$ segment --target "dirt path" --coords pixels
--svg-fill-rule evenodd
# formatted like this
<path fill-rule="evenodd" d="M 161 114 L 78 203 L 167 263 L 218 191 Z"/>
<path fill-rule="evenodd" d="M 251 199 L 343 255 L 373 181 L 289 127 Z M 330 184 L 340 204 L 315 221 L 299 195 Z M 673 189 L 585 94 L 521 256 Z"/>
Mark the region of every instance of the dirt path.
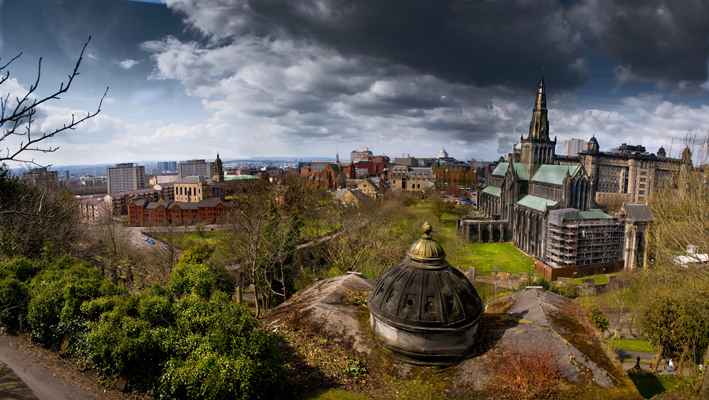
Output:
<path fill-rule="evenodd" d="M 79 400 L 92 400 L 97 399 L 120 400 L 136 399 L 136 397 L 114 390 L 106 389 L 99 385 L 97 376 L 94 372 L 79 371 L 74 363 L 61 357 L 55 352 L 33 345 L 26 338 L 4 334 L 0 334 L 0 359 L 7 366 L 1 372 L 8 372 L 0 377 L 0 399 Z M 17 377 L 23 381 L 19 383 Z"/>

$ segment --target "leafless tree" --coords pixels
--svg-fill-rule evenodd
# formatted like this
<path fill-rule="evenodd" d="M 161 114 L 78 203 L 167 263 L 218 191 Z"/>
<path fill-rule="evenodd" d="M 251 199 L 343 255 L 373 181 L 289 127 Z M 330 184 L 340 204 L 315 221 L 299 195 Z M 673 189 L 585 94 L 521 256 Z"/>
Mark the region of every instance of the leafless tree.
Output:
<path fill-rule="evenodd" d="M 35 81 L 24 95 L 11 99 L 10 93 L 0 97 L 0 146 L 5 148 L 0 154 L 0 163 L 7 161 L 21 162 L 38 165 L 33 158 L 25 158 L 22 153 L 31 152 L 50 153 L 56 151 L 59 147 L 42 146 L 42 142 L 68 130 L 72 130 L 81 123 L 96 116 L 100 112 L 102 103 L 106 95 L 108 88 L 102 97 L 96 110 L 80 117 L 71 116 L 71 122 L 44 132 L 36 132 L 32 130 L 36 114 L 41 106 L 53 100 L 59 100 L 61 96 L 69 90 L 74 80 L 79 74 L 79 67 L 83 58 L 84 52 L 91 38 L 89 38 L 83 47 L 73 71 L 69 74 L 66 83 L 61 83 L 59 89 L 43 98 L 35 98 L 35 93 L 39 87 L 41 75 L 41 58 L 39 59 L 37 77 Z M 0 88 L 10 77 L 9 67 L 21 54 L 0 67 Z M 12 139 L 19 140 L 19 144 L 10 146 L 7 142 Z"/>

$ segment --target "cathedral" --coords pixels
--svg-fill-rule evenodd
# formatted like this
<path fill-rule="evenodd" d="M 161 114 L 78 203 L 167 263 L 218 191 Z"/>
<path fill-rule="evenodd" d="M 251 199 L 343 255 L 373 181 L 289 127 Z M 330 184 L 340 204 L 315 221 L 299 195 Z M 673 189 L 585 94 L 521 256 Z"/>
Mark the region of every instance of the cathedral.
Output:
<path fill-rule="evenodd" d="M 516 247 L 537 258 L 542 258 L 545 253 L 547 214 L 551 210 L 571 208 L 586 212 L 594 204 L 595 188 L 592 177 L 588 175 L 586 169 L 578 165 L 560 165 L 555 156 L 556 138 L 552 141 L 549 136 L 549 125 L 544 80 L 542 76 L 539 84 L 528 136 L 521 138 L 521 148 L 510 156 L 509 162 L 500 162 L 490 174 L 487 187 L 480 192 L 478 200 L 479 209 L 491 220 L 474 222 L 469 220 L 459 227 L 465 237 L 473 241 L 499 241 L 512 239 Z"/>

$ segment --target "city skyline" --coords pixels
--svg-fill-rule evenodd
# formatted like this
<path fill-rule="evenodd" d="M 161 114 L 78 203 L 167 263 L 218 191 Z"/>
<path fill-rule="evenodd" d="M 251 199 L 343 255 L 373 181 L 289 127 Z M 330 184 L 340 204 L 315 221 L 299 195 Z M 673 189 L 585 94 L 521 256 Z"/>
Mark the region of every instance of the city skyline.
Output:
<path fill-rule="evenodd" d="M 168 1 L 80 0 L 60 3 L 47 0 L 0 1 L 0 55 L 4 64 L 17 54 L 24 54 L 8 67 L 12 77 L 0 87 L 11 98 L 35 83 L 38 57 L 43 57 L 39 95 L 54 90 L 68 76 L 88 36 L 93 35 L 77 78 L 68 94 L 42 108 L 36 126 L 47 129 L 67 121 L 72 112 L 78 116 L 95 109 L 106 87 L 110 87 L 99 116 L 51 140 L 58 152 L 32 155 L 41 165 L 88 165 L 155 160 L 213 159 L 217 152 L 225 159 L 334 157 L 338 147 L 341 159 L 362 146 L 394 158 L 405 152 L 417 157 L 434 157 L 442 147 L 459 160 L 474 158 L 492 161 L 510 152 L 513 144 L 527 134 L 537 84 L 543 68 L 546 83 L 551 137 L 558 136 L 557 154 L 563 153 L 563 140 L 597 138 L 603 151 L 624 143 L 644 145 L 653 154 L 661 145 L 676 156 L 687 133 L 702 135 L 709 132 L 708 27 L 701 21 L 709 6 L 698 2 L 691 6 L 663 0 L 620 5 L 608 0 L 552 1 L 408 2 L 399 6 L 372 1 Z"/>

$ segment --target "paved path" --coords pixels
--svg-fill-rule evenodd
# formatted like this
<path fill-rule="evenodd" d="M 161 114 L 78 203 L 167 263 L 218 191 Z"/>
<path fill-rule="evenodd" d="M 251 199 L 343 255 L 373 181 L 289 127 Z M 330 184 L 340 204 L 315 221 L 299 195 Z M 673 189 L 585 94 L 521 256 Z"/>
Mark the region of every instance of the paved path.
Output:
<path fill-rule="evenodd" d="M 0 360 L 2 360 L 2 375 L 0 391 L 0 399 L 57 400 L 92 400 L 99 399 L 98 393 L 93 393 L 70 379 L 62 375 L 66 372 L 53 370 L 45 365 L 46 360 L 23 345 L 22 340 L 14 336 L 0 334 Z"/>
<path fill-rule="evenodd" d="M 0 361 L 0 400 L 21 400 L 39 400 L 29 388 L 4 362 Z"/>

